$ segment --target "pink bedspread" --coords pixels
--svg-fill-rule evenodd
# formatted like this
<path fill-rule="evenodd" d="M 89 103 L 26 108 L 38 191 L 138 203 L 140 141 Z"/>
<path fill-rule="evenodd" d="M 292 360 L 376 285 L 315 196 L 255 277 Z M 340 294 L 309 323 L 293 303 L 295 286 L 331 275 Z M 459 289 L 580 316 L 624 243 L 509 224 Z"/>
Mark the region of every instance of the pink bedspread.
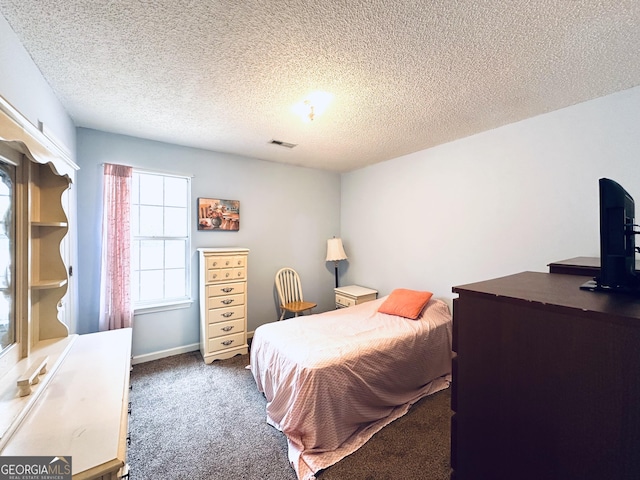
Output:
<path fill-rule="evenodd" d="M 318 471 L 328 467 L 358 449 L 383 427 L 406 413 L 413 404 L 423 397 L 448 387 L 450 381 L 452 322 L 448 306 L 440 300 L 431 299 L 418 321 L 376 312 L 386 297 L 349 308 L 262 325 L 256 329 L 251 346 L 250 367 L 259 389 L 267 399 L 267 422 L 283 432 L 288 439 L 289 459 L 300 480 L 313 479 Z"/>

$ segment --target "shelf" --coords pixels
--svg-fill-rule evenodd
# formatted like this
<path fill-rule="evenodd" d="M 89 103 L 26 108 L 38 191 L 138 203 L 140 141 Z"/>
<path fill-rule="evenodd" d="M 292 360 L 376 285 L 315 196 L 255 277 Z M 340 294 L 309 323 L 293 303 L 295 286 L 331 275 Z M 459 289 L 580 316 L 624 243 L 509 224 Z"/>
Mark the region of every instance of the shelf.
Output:
<path fill-rule="evenodd" d="M 69 186 L 69 178 L 57 174 L 51 163 L 41 164 L 28 163 L 30 248 L 29 253 L 30 281 L 30 305 L 33 321 L 31 334 L 32 342 L 68 335 L 68 327 L 59 317 L 61 303 L 67 292 L 68 281 L 67 270 L 61 251 L 61 244 L 68 231 L 68 218 L 63 207 L 62 196 Z"/>
<path fill-rule="evenodd" d="M 50 222 L 36 221 L 32 221 L 31 223 L 32 227 L 57 227 L 64 228 L 68 226 L 67 222 Z"/>
<path fill-rule="evenodd" d="M 59 279 L 55 280 L 44 280 L 36 281 L 31 284 L 31 288 L 35 290 L 53 289 L 61 287 L 67 284 L 68 279 Z"/>

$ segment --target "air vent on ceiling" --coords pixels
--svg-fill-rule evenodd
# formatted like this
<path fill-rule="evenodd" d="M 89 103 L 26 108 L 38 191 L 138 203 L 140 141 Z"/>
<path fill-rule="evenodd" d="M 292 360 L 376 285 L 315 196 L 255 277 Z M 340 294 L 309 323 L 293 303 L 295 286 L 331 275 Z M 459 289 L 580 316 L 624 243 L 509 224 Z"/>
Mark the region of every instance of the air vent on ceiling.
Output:
<path fill-rule="evenodd" d="M 298 145 L 296 144 L 290 143 L 274 139 L 269 142 L 271 144 L 280 146 L 291 149 L 292 148 L 293 148 Z"/>

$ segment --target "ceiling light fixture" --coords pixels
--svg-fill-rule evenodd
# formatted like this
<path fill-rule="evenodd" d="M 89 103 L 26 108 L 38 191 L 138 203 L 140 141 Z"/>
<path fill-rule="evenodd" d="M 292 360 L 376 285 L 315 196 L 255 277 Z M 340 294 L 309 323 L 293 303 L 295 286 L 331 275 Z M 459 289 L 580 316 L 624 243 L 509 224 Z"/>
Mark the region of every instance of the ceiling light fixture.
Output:
<path fill-rule="evenodd" d="M 292 111 L 301 117 L 303 121 L 308 122 L 313 121 L 316 117 L 321 115 L 325 111 L 334 96 L 328 92 L 317 91 L 310 94 L 303 100 L 292 107 Z"/>
<path fill-rule="evenodd" d="M 279 140 L 274 139 L 269 142 L 269 143 L 275 145 L 288 148 L 290 149 L 295 147 L 298 145 L 292 143 L 286 142 Z"/>

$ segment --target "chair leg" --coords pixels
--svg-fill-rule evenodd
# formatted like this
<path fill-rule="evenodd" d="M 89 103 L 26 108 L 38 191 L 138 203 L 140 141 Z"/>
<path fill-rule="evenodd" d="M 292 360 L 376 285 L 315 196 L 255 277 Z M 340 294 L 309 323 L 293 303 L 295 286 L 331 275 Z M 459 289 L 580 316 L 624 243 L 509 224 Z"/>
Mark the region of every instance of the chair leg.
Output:
<path fill-rule="evenodd" d="M 279 321 L 282 321 L 285 315 L 286 312 L 283 308 L 282 311 L 281 315 L 279 319 Z"/>

